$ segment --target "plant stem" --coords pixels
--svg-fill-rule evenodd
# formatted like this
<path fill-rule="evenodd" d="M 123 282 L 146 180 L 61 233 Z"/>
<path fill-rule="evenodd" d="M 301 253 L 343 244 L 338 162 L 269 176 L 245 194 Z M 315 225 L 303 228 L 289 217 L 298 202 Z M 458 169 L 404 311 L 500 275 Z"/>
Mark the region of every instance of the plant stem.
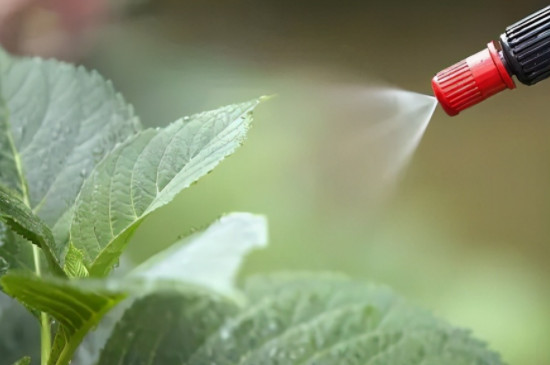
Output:
<path fill-rule="evenodd" d="M 49 317 L 46 313 L 42 312 L 40 313 L 41 331 L 41 365 L 47 365 L 51 350 L 51 342 L 50 321 Z M 33 245 L 33 253 L 35 268 L 35 270 L 38 276 L 41 276 L 40 250 L 37 246 Z"/>
<path fill-rule="evenodd" d="M 41 329 L 41 365 L 47 365 L 51 351 L 51 332 L 49 315 L 41 311 L 40 315 Z M 12 133 L 7 133 L 8 142 L 12 152 L 18 176 L 20 181 L 23 198 L 23 202 L 31 209 L 28 187 L 24 175 L 21 158 L 17 150 Z M 41 249 L 32 243 L 33 251 L 33 256 L 36 273 L 40 278 L 41 274 L 40 253 Z M 0 109 L 5 113 L 4 117 L 7 122 L 8 130 L 11 130 L 11 125 L 9 122 L 9 114 L 8 109 L 3 100 L 0 100 Z"/>
<path fill-rule="evenodd" d="M 76 349 L 76 346 L 73 346 L 69 345 L 64 347 L 58 358 L 56 362 L 56 365 L 66 365 L 70 363 L 73 355 Z"/>
<path fill-rule="evenodd" d="M 50 320 L 47 314 L 42 312 L 41 315 L 41 365 L 47 365 L 51 350 L 51 341 L 50 324 Z"/>

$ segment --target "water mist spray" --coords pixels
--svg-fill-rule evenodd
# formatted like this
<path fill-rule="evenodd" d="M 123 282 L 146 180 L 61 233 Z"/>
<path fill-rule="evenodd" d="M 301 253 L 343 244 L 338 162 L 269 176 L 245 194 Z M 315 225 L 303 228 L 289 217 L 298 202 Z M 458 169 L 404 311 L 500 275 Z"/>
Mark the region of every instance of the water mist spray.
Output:
<path fill-rule="evenodd" d="M 511 76 L 515 76 L 524 85 L 532 85 L 550 76 L 550 6 L 537 12 L 506 28 L 498 41 L 489 42 L 487 48 L 440 72 L 433 78 L 432 85 L 434 93 L 444 110 L 451 116 L 457 115 L 461 111 L 481 102 L 493 95 L 506 89 L 515 89 L 515 84 Z"/>

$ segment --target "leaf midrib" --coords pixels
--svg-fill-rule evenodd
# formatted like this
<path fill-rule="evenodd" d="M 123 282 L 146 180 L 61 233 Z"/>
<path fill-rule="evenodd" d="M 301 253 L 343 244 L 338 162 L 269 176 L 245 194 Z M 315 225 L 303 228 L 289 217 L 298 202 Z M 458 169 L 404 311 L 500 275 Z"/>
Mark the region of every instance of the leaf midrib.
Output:
<path fill-rule="evenodd" d="M 21 185 L 22 195 L 23 201 L 26 206 L 31 209 L 29 198 L 27 182 L 24 176 L 22 162 L 18 151 L 16 147 L 14 142 L 12 128 L 10 120 L 10 113 L 7 107 L 4 102 L 4 106 L 6 121 L 6 133 L 10 148 L 12 152 L 19 181 Z"/>

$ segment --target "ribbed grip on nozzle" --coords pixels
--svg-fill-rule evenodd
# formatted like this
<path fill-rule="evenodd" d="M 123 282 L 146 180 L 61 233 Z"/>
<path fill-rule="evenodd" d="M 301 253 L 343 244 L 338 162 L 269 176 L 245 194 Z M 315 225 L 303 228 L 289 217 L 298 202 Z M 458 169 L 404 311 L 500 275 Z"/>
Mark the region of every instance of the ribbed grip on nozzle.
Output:
<path fill-rule="evenodd" d="M 466 60 L 464 60 L 444 70 L 437 74 L 432 83 L 436 96 L 440 101 L 445 100 L 441 104 L 446 112 L 450 115 L 455 115 L 470 105 L 476 104 L 481 95 L 479 89 L 476 84 L 473 76 Z"/>
<path fill-rule="evenodd" d="M 503 50 L 503 54 L 510 69 L 517 77 L 519 81 L 527 85 L 532 85 L 550 76 L 550 6 L 549 6 L 508 27 L 505 32 L 501 37 L 501 42 Z"/>
<path fill-rule="evenodd" d="M 438 73 L 432 80 L 432 87 L 435 95 L 443 108 L 449 115 L 453 116 L 457 114 L 461 111 L 474 105 L 507 88 L 514 89 L 515 85 L 512 79 L 503 63 L 495 42 L 490 42 L 487 48 L 448 68 Z"/>

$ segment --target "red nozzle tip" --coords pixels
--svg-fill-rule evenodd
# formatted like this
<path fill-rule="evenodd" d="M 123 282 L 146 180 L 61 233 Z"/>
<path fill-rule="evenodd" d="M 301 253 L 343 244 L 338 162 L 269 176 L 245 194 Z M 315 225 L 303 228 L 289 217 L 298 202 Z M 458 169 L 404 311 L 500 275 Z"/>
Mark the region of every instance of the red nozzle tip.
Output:
<path fill-rule="evenodd" d="M 438 73 L 432 80 L 432 86 L 434 94 L 447 114 L 451 116 L 457 115 L 461 111 L 474 105 L 507 88 L 511 89 L 515 88 L 515 84 L 505 66 L 500 56 L 497 42 L 490 42 L 487 48 L 448 68 Z"/>

